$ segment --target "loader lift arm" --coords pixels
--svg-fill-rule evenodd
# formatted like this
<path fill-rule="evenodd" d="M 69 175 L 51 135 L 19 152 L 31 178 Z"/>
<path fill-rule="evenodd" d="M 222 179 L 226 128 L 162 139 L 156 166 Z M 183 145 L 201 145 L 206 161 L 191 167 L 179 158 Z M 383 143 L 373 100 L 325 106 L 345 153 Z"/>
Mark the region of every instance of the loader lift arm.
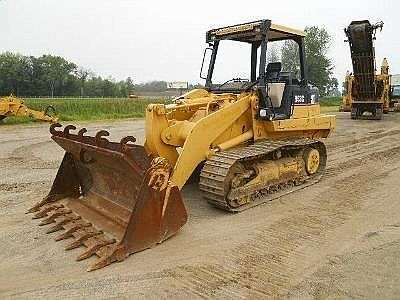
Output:
<path fill-rule="evenodd" d="M 4 119 L 4 118 L 12 116 L 19 117 L 29 117 L 38 120 L 53 123 L 58 123 L 58 118 L 49 114 L 50 110 L 54 116 L 55 110 L 53 106 L 49 106 L 43 111 L 37 111 L 29 108 L 24 104 L 23 100 L 13 96 L 8 97 L 0 98 L 0 120 Z"/>

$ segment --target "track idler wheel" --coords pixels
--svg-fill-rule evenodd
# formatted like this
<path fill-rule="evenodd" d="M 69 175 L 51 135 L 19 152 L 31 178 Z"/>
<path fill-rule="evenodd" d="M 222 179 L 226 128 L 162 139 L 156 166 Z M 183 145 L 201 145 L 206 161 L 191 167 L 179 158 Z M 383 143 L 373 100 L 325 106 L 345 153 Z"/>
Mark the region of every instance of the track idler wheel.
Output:
<path fill-rule="evenodd" d="M 314 148 L 309 147 L 305 149 L 303 156 L 305 164 L 305 167 L 307 174 L 311 175 L 315 174 L 318 170 L 320 166 L 320 154 L 318 150 Z"/>

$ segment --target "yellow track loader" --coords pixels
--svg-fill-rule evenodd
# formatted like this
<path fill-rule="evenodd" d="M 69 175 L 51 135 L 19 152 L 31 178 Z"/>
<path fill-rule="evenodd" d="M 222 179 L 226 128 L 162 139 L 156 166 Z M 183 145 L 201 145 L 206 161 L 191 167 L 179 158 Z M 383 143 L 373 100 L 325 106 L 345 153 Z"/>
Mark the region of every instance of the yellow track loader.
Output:
<path fill-rule="evenodd" d="M 50 110 L 55 115 L 55 111 L 52 106 L 48 106 L 44 111 L 37 111 L 29 108 L 24 104 L 23 100 L 13 96 L 8 97 L 0 98 L 0 121 L 7 117 L 13 116 L 20 117 L 24 116 L 33 118 L 37 120 L 53 123 L 58 123 L 58 118 L 54 116 L 49 115 Z"/>
<path fill-rule="evenodd" d="M 60 124 L 51 125 L 52 139 L 62 147 L 66 152 L 49 194 L 28 212 L 34 213 L 34 218 L 42 218 L 40 225 L 52 224 L 47 232 L 64 230 L 55 240 L 72 239 L 65 249 L 85 246 L 86 250 L 78 257 L 78 261 L 95 255 L 99 258 L 87 269 L 91 271 L 124 259 L 130 254 L 152 247 L 174 235 L 187 221 L 187 213 L 180 191 L 191 175 L 199 174 L 199 187 L 204 197 L 210 204 L 230 212 L 238 212 L 281 196 L 317 182 L 323 174 L 327 159 L 326 147 L 320 139 L 328 137 L 334 128 L 336 121 L 335 116 L 321 114 L 317 97 L 307 82 L 304 45 L 304 32 L 275 24 L 267 19 L 253 22 L 210 30 L 206 36 L 207 47 L 204 53 L 201 75 L 204 69 L 205 88 L 193 90 L 175 99 L 173 104 L 151 104 L 146 109 L 145 146 L 136 145 L 134 137 L 128 136 L 117 142 L 108 141 L 108 131 L 100 131 L 94 136 L 85 135 L 85 127 L 74 133 L 75 128 L 72 124 L 59 131 Z M 213 76 L 218 57 L 225 54 L 219 51 L 224 43 L 248 45 L 249 78 L 235 78 L 217 84 Z M 268 44 L 284 40 L 292 40 L 298 45 L 301 77 L 297 79 L 292 73 L 282 71 L 280 62 L 266 63 Z"/>

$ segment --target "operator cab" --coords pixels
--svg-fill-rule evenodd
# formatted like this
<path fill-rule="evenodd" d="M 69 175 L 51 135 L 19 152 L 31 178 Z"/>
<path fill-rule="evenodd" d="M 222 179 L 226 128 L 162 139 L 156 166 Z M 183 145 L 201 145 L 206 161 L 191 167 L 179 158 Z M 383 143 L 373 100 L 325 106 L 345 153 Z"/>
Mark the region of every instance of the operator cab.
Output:
<path fill-rule="evenodd" d="M 255 90 L 259 92 L 260 99 L 258 115 L 260 119 L 273 120 L 287 119 L 291 117 L 295 105 L 306 105 L 311 104 L 317 100 L 316 94 L 310 87 L 307 82 L 305 66 L 305 60 L 304 39 L 305 33 L 302 31 L 271 23 L 270 19 L 258 21 L 214 29 L 207 32 L 206 41 L 209 45 L 204 54 L 200 77 L 206 80 L 205 88 L 209 91 L 215 93 L 240 93 L 244 91 Z M 217 58 L 218 49 L 221 42 L 227 40 L 251 44 L 250 63 L 250 79 L 234 78 L 222 83 L 214 83 L 213 80 L 214 69 Z M 272 62 L 267 65 L 267 46 L 269 43 L 286 40 L 293 40 L 299 46 L 300 78 L 298 79 L 290 72 L 282 72 L 282 62 Z M 207 74 L 203 76 L 203 70 L 207 51 L 211 53 Z"/>

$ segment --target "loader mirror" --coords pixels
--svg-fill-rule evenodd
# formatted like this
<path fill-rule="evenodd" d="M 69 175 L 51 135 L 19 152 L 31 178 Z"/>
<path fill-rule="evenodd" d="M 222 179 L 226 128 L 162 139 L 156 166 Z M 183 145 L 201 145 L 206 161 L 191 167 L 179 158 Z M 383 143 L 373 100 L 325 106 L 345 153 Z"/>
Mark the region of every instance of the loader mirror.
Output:
<path fill-rule="evenodd" d="M 200 78 L 203 79 L 207 79 L 207 77 L 208 69 L 204 70 L 204 65 L 209 66 L 210 61 L 211 59 L 211 55 L 213 51 L 213 49 L 209 47 L 207 47 L 204 51 L 201 68 L 200 73 Z M 203 73 L 204 72 L 206 73 Z"/>

